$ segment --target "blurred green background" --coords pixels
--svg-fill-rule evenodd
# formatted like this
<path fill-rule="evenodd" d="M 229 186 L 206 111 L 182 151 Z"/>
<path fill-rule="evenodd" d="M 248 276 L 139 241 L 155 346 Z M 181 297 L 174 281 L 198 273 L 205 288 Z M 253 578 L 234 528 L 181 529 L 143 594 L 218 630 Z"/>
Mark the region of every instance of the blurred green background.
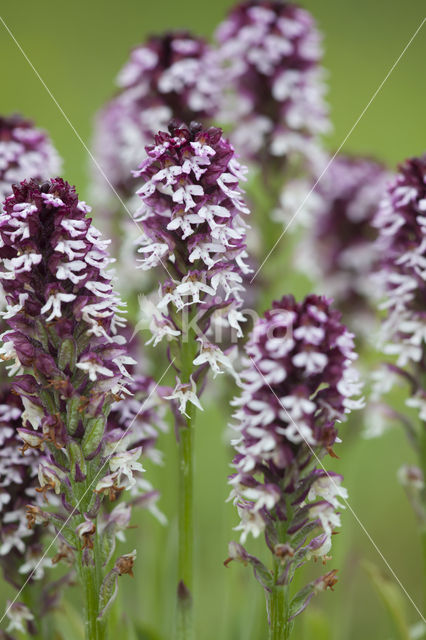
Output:
<path fill-rule="evenodd" d="M 114 90 L 114 78 L 131 49 L 148 34 L 174 28 L 187 28 L 209 37 L 233 1 L 223 0 L 212 2 L 189 0 L 60 2 L 24 0 L 4 3 L 0 14 L 85 143 L 90 144 L 93 115 Z M 197 521 L 197 640 L 260 640 L 265 637 L 263 593 L 246 568 L 238 566 L 223 567 L 236 518 L 232 506 L 225 504 L 230 456 L 224 444 L 224 417 L 229 411 L 217 401 L 197 421 Z M 413 0 L 403 3 L 392 0 L 308 0 L 302 4 L 313 12 L 324 34 L 325 65 L 329 72 L 330 100 L 334 130 L 326 142 L 331 150 L 338 147 L 425 16 L 425 0 Z M 420 547 L 414 518 L 396 479 L 397 467 L 413 459 L 401 431 L 393 430 L 377 441 L 361 440 L 356 424 L 342 426 L 344 444 L 339 446 L 339 459 L 332 468 L 344 473 L 351 506 L 419 608 L 422 598 Z M 294 640 L 326 639 L 343 640 L 367 639 L 386 640 L 397 636 L 361 562 L 368 558 L 385 574 L 389 574 L 379 555 L 351 512 L 344 512 L 342 530 L 335 540 L 333 560 L 326 570 L 339 566 L 340 580 L 334 592 L 319 596 L 296 624 Z M 172 433 L 161 441 L 167 455 L 163 469 L 149 469 L 149 476 L 163 493 L 161 505 L 169 518 L 169 527 L 163 528 L 146 513 L 137 517 L 138 528 L 130 532 L 123 553 L 137 546 L 139 555 L 135 581 L 121 578 L 120 602 L 113 612 L 118 624 L 124 625 L 126 617 L 139 621 L 147 629 L 158 630 L 161 638 L 170 638 L 174 601 L 175 515 L 175 451 Z M 426 147 L 425 90 L 426 29 L 425 25 L 345 144 L 345 150 L 374 155 L 393 166 L 407 156 L 422 153 Z M 83 146 L 2 24 L 0 24 L 0 52 L 1 68 L 0 113 L 21 112 L 48 130 L 65 162 L 64 177 L 76 185 L 83 199 L 87 193 L 89 160 Z M 420 618 L 403 594 L 401 599 L 408 618 L 413 625 Z M 58 618 L 69 640 L 78 637 L 64 618 Z M 155 632 L 147 632 L 138 638 L 156 638 Z M 124 626 L 122 637 L 135 638 Z M 311 575 L 319 575 L 323 567 L 313 567 Z"/>

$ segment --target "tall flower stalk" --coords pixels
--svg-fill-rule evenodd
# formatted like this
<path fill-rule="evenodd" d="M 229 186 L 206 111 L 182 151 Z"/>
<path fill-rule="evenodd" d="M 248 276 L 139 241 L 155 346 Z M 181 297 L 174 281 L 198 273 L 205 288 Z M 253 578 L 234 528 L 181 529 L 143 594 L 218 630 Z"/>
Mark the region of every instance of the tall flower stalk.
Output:
<path fill-rule="evenodd" d="M 100 517 L 101 507 L 127 490 L 134 491 L 143 468 L 139 461 L 142 448 L 133 446 L 121 429 L 107 429 L 107 419 L 113 403 L 129 393 L 127 387 L 133 382 L 125 366 L 134 364 L 125 347 L 126 340 L 118 332 L 124 323 L 118 312 L 122 304 L 113 288 L 106 245 L 86 214 L 90 209 L 67 183 L 58 178 L 40 184 L 34 179 L 13 187 L 13 195 L 6 199 L 0 223 L 2 279 L 7 305 L 4 318 L 9 328 L 3 335 L 2 358 L 10 362 L 9 373 L 14 376 L 13 387 L 24 402 L 23 428 L 18 431 L 27 449 L 45 448 L 38 468 L 39 494 L 45 496 L 48 505 L 43 509 L 35 503 L 27 508 L 29 526 L 50 522 L 59 538 L 76 554 L 76 569 L 84 595 L 87 640 L 101 640 L 106 637 L 105 615 L 114 598 L 118 576 L 132 572 L 135 554 L 126 554 L 114 560 L 115 536 L 128 525 L 131 510 L 120 505 Z M 59 504 L 49 502 L 50 493 L 59 498 Z"/>
<path fill-rule="evenodd" d="M 154 146 L 147 147 L 147 158 L 135 174 L 143 183 L 138 193 L 143 202 L 137 216 L 143 232 L 139 240 L 140 267 L 145 270 L 155 269 L 161 274 L 157 304 L 150 304 L 149 325 L 154 346 L 165 337 L 169 343 L 168 356 L 177 374 L 175 388 L 168 397 L 174 404 L 179 454 L 179 533 L 177 638 L 192 638 L 192 620 L 191 605 L 193 585 L 192 559 L 194 542 L 193 523 L 193 427 L 196 410 L 203 410 L 199 400 L 209 366 L 215 375 L 227 370 L 236 375 L 227 353 L 218 346 L 223 331 L 228 331 L 227 340 L 242 336 L 240 325 L 245 319 L 241 312 L 242 275 L 249 271 L 244 261 L 246 255 L 245 238 L 246 224 L 243 219 L 248 210 L 242 199 L 239 180 L 243 178 L 243 171 L 236 159 L 232 146 L 223 138 L 221 130 L 214 128 L 204 129 L 199 124 L 171 125 L 168 133 L 160 132 L 156 137 Z"/>
<path fill-rule="evenodd" d="M 373 423 L 368 435 L 378 435 L 393 421 L 400 421 L 418 458 L 418 466 L 404 466 L 399 472 L 399 479 L 405 487 L 419 522 L 421 532 L 426 571 L 426 366 L 426 198 L 426 156 L 410 159 L 400 166 L 397 175 L 390 183 L 374 220 L 378 233 L 376 248 L 381 260 L 381 269 L 378 275 L 378 281 L 384 297 L 382 307 L 385 313 L 381 327 L 379 344 L 383 353 L 394 359 L 376 372 L 372 398 L 381 408 L 379 421 L 377 411 L 372 413 Z M 405 386 L 407 390 L 406 404 L 409 415 L 402 415 L 392 397 L 387 396 L 396 384 Z M 388 408 L 383 409 L 383 395 L 387 397 Z"/>
<path fill-rule="evenodd" d="M 238 408 L 235 415 L 238 437 L 233 443 L 235 472 L 230 478 L 231 494 L 240 518 L 241 543 L 231 542 L 227 564 L 233 559 L 251 565 L 255 576 L 265 590 L 267 604 L 270 640 L 284 640 L 289 638 L 295 617 L 305 609 L 314 594 L 334 586 L 337 571 L 333 569 L 304 587 L 297 593 L 293 593 L 293 580 L 296 570 L 312 558 L 329 559 L 332 533 L 340 524 L 339 511 L 347 497 L 340 475 L 326 471 L 321 461 L 326 454 L 334 456 L 333 446 L 339 441 L 336 425 L 353 409 L 362 406 L 362 400 L 353 398 L 360 393 L 360 384 L 351 363 L 356 357 L 353 347 L 353 337 L 341 322 L 339 312 L 332 310 L 328 298 L 310 295 L 299 304 L 289 295 L 274 304 L 256 324 L 245 347 L 246 357 L 245 368 L 242 373 L 243 391 L 234 403 Z M 272 557 L 271 568 L 267 567 L 243 547 L 249 535 L 257 537 L 263 533 Z"/>

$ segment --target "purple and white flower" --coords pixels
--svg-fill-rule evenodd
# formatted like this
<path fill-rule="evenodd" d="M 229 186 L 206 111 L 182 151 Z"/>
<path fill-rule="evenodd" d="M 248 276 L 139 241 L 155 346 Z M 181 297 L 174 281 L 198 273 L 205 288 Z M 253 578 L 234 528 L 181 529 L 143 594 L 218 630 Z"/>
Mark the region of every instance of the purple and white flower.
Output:
<path fill-rule="evenodd" d="M 38 487 L 37 476 L 37 468 L 42 457 L 37 449 L 41 448 L 41 444 L 34 443 L 34 447 L 24 446 L 27 451 L 22 452 L 22 442 L 19 437 L 19 428 L 23 424 L 24 408 L 20 399 L 12 391 L 8 383 L 3 383 L 0 393 L 0 508 L 1 515 L 0 536 L 0 564 L 7 579 L 18 587 L 21 582 L 19 575 L 21 569 L 25 564 L 25 554 L 31 554 L 32 549 L 39 548 L 41 530 L 34 531 L 28 530 L 26 516 L 26 504 L 34 501 L 41 506 L 42 498 L 34 491 Z M 35 578 L 42 577 L 39 573 Z"/>
<path fill-rule="evenodd" d="M 302 156 L 311 160 L 317 154 L 315 141 L 317 137 L 328 129 L 328 118 L 323 96 L 324 92 L 323 74 L 320 65 L 322 55 L 320 35 L 310 14 L 296 5 L 269 0 L 251 0 L 237 5 L 219 27 L 216 34 L 219 45 L 219 56 L 223 65 L 228 87 L 222 117 L 233 129 L 231 139 L 243 156 L 263 164 L 268 157 L 287 157 Z"/>
<path fill-rule="evenodd" d="M 408 160 L 400 167 L 399 172 L 387 189 L 374 221 L 374 225 L 378 230 L 376 249 L 381 258 L 380 282 L 384 297 L 382 307 L 386 312 L 386 317 L 382 325 L 382 342 L 384 354 L 395 355 L 398 367 L 418 368 L 424 372 L 424 360 L 426 336 L 426 311 L 423 304 L 426 294 L 426 156 Z"/>
<path fill-rule="evenodd" d="M 325 470 L 321 461 L 325 454 L 335 455 L 332 447 L 339 442 L 337 424 L 345 419 L 352 409 L 362 406 L 359 396 L 361 386 L 353 366 L 356 356 L 353 345 L 353 336 L 340 321 L 340 313 L 332 309 L 327 298 L 310 295 L 298 304 L 291 295 L 283 297 L 256 323 L 245 347 L 246 354 L 245 367 L 241 374 L 243 391 L 234 402 L 237 438 L 232 442 L 235 452 L 233 464 L 236 472 L 228 479 L 232 489 L 230 496 L 237 508 L 240 520 L 236 530 L 241 531 L 241 543 L 245 543 L 249 535 L 257 537 L 264 533 L 266 542 L 278 567 L 275 578 L 258 559 L 251 556 L 239 545 L 230 556 L 252 565 L 258 580 L 271 594 L 276 587 L 290 584 L 295 569 L 312 557 L 321 557 L 326 560 L 331 548 L 332 533 L 341 525 L 339 512 L 347 498 L 347 491 L 341 486 L 342 476 Z M 308 589 L 305 595 L 307 601 L 313 589 Z"/>
<path fill-rule="evenodd" d="M 158 301 L 150 322 L 155 345 L 164 336 L 173 344 L 178 337 L 185 340 L 188 331 L 194 334 L 193 366 L 198 370 L 210 365 L 216 375 L 223 369 L 233 370 L 231 361 L 214 342 L 214 328 L 218 323 L 241 334 L 240 323 L 246 321 L 240 311 L 242 304 L 242 279 L 249 271 L 245 241 L 247 225 L 243 217 L 248 213 L 239 185 L 242 170 L 235 158 L 233 147 L 223 138 L 221 130 L 215 128 L 203 129 L 199 124 L 171 126 L 169 133 L 160 132 L 155 139 L 156 144 L 147 148 L 147 158 L 135 174 L 143 181 L 138 193 L 143 203 L 136 217 L 143 229 L 139 241 L 139 267 L 144 270 L 156 268 L 163 276 L 160 282 Z M 183 411 L 191 397 L 193 382 L 179 379 L 174 395 Z M 173 365 L 180 373 L 181 365 L 177 360 Z"/>
<path fill-rule="evenodd" d="M 404 161 L 395 177 L 389 184 L 374 220 L 378 233 L 376 244 L 377 254 L 380 258 L 380 268 L 377 280 L 383 299 L 381 306 L 384 313 L 379 334 L 379 349 L 389 358 L 374 375 L 372 394 L 373 405 L 369 416 L 371 423 L 367 436 L 379 435 L 393 422 L 401 423 L 422 464 L 423 457 L 422 446 L 426 417 L 426 390 L 425 386 L 426 364 L 426 181 L 426 155 Z M 421 468 L 405 466 L 401 468 L 398 474 L 400 481 L 404 486 L 423 529 L 426 519 L 422 489 L 424 480 Z M 406 387 L 405 402 L 408 411 L 403 415 L 395 404 L 392 392 L 396 385 Z"/>
<path fill-rule="evenodd" d="M 152 450 L 157 434 L 155 424 L 144 425 L 143 421 L 157 415 L 152 405 L 143 405 L 153 381 L 132 377 L 128 369 L 138 363 L 130 356 L 121 313 L 123 305 L 113 286 L 107 244 L 86 215 L 91 209 L 78 199 L 75 189 L 58 177 L 40 184 L 34 179 L 13 186 L 13 194 L 6 199 L 4 212 L 0 219 L 0 256 L 2 281 L 7 305 L 3 320 L 9 328 L 3 335 L 2 358 L 13 361 L 13 389 L 22 399 L 24 410 L 19 413 L 22 427 L 17 431 L 25 443 L 23 449 L 43 449 L 43 455 L 38 457 L 38 485 L 34 496 L 49 498 L 51 509 L 42 514 L 37 505 L 27 506 L 28 536 L 32 535 L 31 529 L 40 522 L 52 523 L 81 557 L 81 566 L 92 567 L 96 557 L 93 547 L 98 543 L 103 550 L 102 535 L 108 536 L 110 532 L 95 536 L 97 517 L 108 496 L 113 501 L 126 489 L 127 504 L 155 503 L 156 494 L 150 485 L 139 479 L 143 469 L 139 460 L 142 441 Z M 14 544 L 22 554 L 25 548 L 16 518 L 11 511 L 9 537 L 2 535 L 2 554 L 7 553 Z M 29 233 L 16 234 L 16 230 L 28 227 Z M 79 577 L 86 586 L 81 567 Z M 22 462 L 22 475 L 25 470 L 25 457 Z M 22 256 L 31 256 L 31 260 L 21 260 Z M 15 482 L 20 482 L 17 467 Z"/>
<path fill-rule="evenodd" d="M 295 250 L 295 265 L 316 281 L 321 290 L 332 297 L 336 306 L 343 314 L 344 320 L 358 333 L 366 334 L 371 333 L 374 320 L 373 301 L 377 300 L 377 288 L 373 277 L 378 265 L 378 254 L 374 243 L 377 233 L 372 222 L 391 175 L 384 166 L 370 159 L 340 155 L 334 159 L 306 203 L 310 210 L 307 216 L 305 238 Z M 310 192 L 306 188 L 305 197 Z"/>

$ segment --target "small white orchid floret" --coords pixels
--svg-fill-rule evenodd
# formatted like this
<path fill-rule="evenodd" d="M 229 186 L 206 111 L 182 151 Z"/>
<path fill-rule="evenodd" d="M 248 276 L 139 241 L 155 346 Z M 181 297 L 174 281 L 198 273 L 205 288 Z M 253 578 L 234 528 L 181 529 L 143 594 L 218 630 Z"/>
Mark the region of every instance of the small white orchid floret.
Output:
<path fill-rule="evenodd" d="M 196 393 L 197 387 L 191 375 L 189 383 L 183 383 L 176 377 L 177 382 L 172 394 L 169 396 L 165 396 L 165 399 L 175 400 L 179 400 L 179 411 L 188 418 L 191 417 L 186 412 L 186 408 L 188 401 L 202 411 L 203 409 Z"/>
<path fill-rule="evenodd" d="M 89 375 L 89 379 L 93 382 L 97 380 L 99 375 L 109 377 L 111 377 L 115 374 L 109 369 L 97 361 L 97 360 L 88 358 L 77 363 L 77 368 L 87 372 Z"/>
<path fill-rule="evenodd" d="M 50 322 L 56 318 L 60 318 L 62 314 L 61 311 L 61 303 L 64 302 L 66 303 L 74 301 L 76 299 L 76 295 L 69 293 L 63 293 L 60 292 L 50 295 L 47 301 L 41 309 L 40 312 L 41 314 L 45 314 L 50 311 L 50 315 L 46 318 L 46 322 Z"/>

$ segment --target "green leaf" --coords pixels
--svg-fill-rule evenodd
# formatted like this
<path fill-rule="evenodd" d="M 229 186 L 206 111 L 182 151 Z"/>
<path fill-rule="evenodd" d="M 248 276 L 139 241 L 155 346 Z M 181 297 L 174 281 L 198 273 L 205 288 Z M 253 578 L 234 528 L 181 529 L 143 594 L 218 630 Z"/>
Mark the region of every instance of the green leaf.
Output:
<path fill-rule="evenodd" d="M 50 414 L 54 414 L 57 412 L 57 408 L 55 402 L 53 394 L 49 391 L 45 389 L 42 389 L 39 394 L 40 399 L 43 405 Z"/>
<path fill-rule="evenodd" d="M 76 465 L 78 464 L 82 473 L 86 475 L 87 471 L 87 467 L 86 463 L 81 447 L 76 441 L 70 440 L 69 443 L 68 448 L 71 464 L 73 478 L 75 481 L 76 475 Z"/>
<path fill-rule="evenodd" d="M 41 343 L 45 351 L 48 352 L 49 350 L 49 337 L 45 326 L 45 322 L 38 317 L 35 322 L 35 336 Z"/>
<path fill-rule="evenodd" d="M 267 591 L 271 592 L 274 586 L 274 580 L 272 574 L 262 562 L 257 557 L 250 555 L 242 545 L 233 541 L 231 541 L 229 545 L 229 558 L 225 561 L 225 565 L 228 565 L 232 561 L 240 562 L 246 566 L 249 564 L 252 566 L 253 572 L 256 579 Z"/>
<path fill-rule="evenodd" d="M 370 562 L 364 561 L 363 566 L 369 577 L 375 589 L 385 606 L 392 620 L 396 632 L 401 640 L 410 640 L 410 632 L 408 622 L 406 618 L 405 607 L 405 601 L 398 585 L 384 576 L 376 566 Z"/>
<path fill-rule="evenodd" d="M 67 401 L 67 405 L 66 409 L 67 413 L 67 430 L 70 435 L 73 435 L 77 429 L 81 416 L 81 414 L 79 410 L 80 406 L 80 396 L 73 396 Z"/>
<path fill-rule="evenodd" d="M 176 340 L 172 340 L 172 341 L 168 343 L 168 347 L 171 361 L 174 361 L 175 366 L 179 369 L 181 368 L 181 352 L 179 342 Z"/>
<path fill-rule="evenodd" d="M 64 450 L 56 450 L 55 453 L 55 459 L 56 463 L 65 468 L 69 467 L 68 466 L 68 459 L 67 455 Z"/>
<path fill-rule="evenodd" d="M 83 333 L 77 338 L 77 343 L 78 353 L 82 353 L 87 347 L 89 344 L 92 337 L 87 331 L 86 329 L 87 325 L 84 323 L 81 324 L 84 329 Z"/>
<path fill-rule="evenodd" d="M 87 457 L 91 455 L 95 451 L 99 445 L 102 439 L 104 433 L 105 425 L 105 419 L 103 415 L 98 417 L 89 419 L 86 423 L 85 427 L 85 431 L 82 442 L 82 448 L 84 456 Z"/>
<path fill-rule="evenodd" d="M 73 371 L 75 368 L 77 356 L 77 346 L 73 338 L 68 338 L 62 341 L 59 351 L 58 358 L 58 367 L 63 371 L 68 367 Z"/>
<path fill-rule="evenodd" d="M 59 531 L 60 531 L 62 536 L 68 544 L 74 548 L 77 546 L 77 537 L 74 531 L 73 531 L 67 527 L 63 527 L 63 522 L 61 522 L 60 526 L 56 527 L 58 532 Z"/>
<path fill-rule="evenodd" d="M 101 547 L 102 559 L 104 566 L 108 563 L 115 549 L 116 543 L 116 527 L 114 523 L 109 523 L 105 528 L 102 534 L 101 539 Z"/>
<path fill-rule="evenodd" d="M 52 343 L 56 350 L 59 349 L 60 343 L 60 339 L 56 332 L 55 328 L 52 326 L 48 324 L 47 326 L 47 330 L 49 338 L 49 341 Z"/>
<path fill-rule="evenodd" d="M 116 571 L 113 570 L 108 573 L 104 579 L 100 588 L 99 599 L 99 613 L 98 618 L 99 620 L 103 618 L 114 601 L 117 595 L 118 585 L 118 576 Z"/>
<path fill-rule="evenodd" d="M 307 606 L 312 598 L 314 594 L 314 589 L 315 583 L 313 582 L 307 585 L 296 594 L 292 599 L 290 603 L 289 610 L 289 619 L 292 619 L 299 615 Z"/>
<path fill-rule="evenodd" d="M 271 591 L 274 585 L 274 582 L 272 574 L 262 562 L 254 556 L 248 555 L 247 560 L 252 567 L 254 575 L 256 579 L 262 586 L 262 587 L 268 591 Z"/>

